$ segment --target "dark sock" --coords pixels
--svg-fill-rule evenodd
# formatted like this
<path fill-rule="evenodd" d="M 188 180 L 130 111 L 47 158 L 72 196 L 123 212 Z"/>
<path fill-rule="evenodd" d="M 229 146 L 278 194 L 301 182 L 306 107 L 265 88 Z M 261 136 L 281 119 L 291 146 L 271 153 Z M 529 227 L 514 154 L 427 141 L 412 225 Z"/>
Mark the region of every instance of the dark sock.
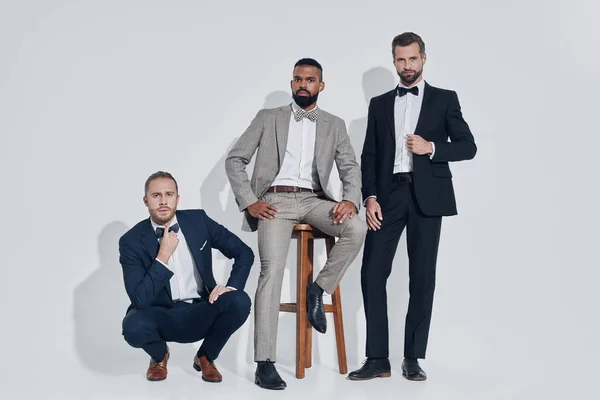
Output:
<path fill-rule="evenodd" d="M 209 362 L 213 362 L 213 360 L 209 357 L 208 356 L 205 352 L 203 348 L 201 347 L 197 352 L 198 359 L 199 358 L 203 356 L 206 357 Z"/>
<path fill-rule="evenodd" d="M 320 295 L 322 295 L 324 291 L 315 281 L 314 284 L 310 285 L 309 291 L 310 289 L 310 291 Z"/>

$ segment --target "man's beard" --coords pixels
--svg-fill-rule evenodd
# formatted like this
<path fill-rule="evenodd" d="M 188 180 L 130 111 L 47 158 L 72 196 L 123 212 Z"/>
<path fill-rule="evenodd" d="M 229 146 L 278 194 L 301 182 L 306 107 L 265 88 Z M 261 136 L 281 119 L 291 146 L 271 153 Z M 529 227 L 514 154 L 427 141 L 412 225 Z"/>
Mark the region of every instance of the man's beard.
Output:
<path fill-rule="evenodd" d="M 158 215 L 152 215 L 152 220 L 159 225 L 164 225 L 172 220 L 175 215 L 175 210 L 172 210 L 171 208 L 170 212 L 166 218 L 163 218 Z"/>
<path fill-rule="evenodd" d="M 301 89 L 292 95 L 293 99 L 297 105 L 301 107 L 301 108 L 305 108 L 317 102 L 319 92 L 312 96 L 311 97 L 309 92 Z M 309 94 L 309 96 L 298 96 L 300 95 L 296 94 L 300 92 L 304 92 Z"/>
<path fill-rule="evenodd" d="M 399 76 L 402 82 L 408 86 L 415 82 L 422 74 L 423 70 L 418 71 L 414 71 L 413 75 L 411 76 L 406 76 L 408 77 L 403 76 L 401 72 L 398 72 L 398 76 Z"/>

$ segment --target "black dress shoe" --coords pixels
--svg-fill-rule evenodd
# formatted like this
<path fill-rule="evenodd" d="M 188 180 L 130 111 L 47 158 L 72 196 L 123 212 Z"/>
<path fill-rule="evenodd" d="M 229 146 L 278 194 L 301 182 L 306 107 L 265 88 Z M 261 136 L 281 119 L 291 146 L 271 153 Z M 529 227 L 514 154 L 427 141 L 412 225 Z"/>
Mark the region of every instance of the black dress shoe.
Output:
<path fill-rule="evenodd" d="M 266 389 L 275 390 L 280 390 L 285 389 L 287 385 L 282 379 L 278 373 L 275 367 L 273 362 L 268 359 L 265 361 L 261 361 L 257 362 L 257 368 L 255 374 L 255 384 L 262 388 Z"/>
<path fill-rule="evenodd" d="M 402 374 L 406 379 L 414 381 L 422 381 L 427 379 L 427 376 L 420 366 L 417 359 L 405 358 L 402 364 Z"/>
<path fill-rule="evenodd" d="M 390 363 L 388 358 L 380 359 L 368 359 L 363 362 L 363 366 L 359 369 L 355 371 L 350 372 L 348 376 L 348 380 L 366 380 L 375 378 L 380 377 L 382 378 L 391 376 L 391 368 Z"/>
<path fill-rule="evenodd" d="M 327 322 L 324 308 L 323 297 L 323 291 L 316 282 L 314 282 L 307 286 L 307 303 L 308 319 L 311 325 L 320 333 L 325 333 L 327 328 Z"/>

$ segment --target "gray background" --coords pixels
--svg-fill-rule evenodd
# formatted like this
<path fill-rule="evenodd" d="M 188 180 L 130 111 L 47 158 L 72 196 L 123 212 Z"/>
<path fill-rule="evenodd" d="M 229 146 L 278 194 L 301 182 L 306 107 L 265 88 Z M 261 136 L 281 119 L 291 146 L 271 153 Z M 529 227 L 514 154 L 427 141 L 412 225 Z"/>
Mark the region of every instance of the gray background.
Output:
<path fill-rule="evenodd" d="M 391 315 L 393 378 L 360 383 L 350 382 L 338 375 L 333 334 L 315 336 L 315 365 L 303 381 L 294 379 L 294 315 L 281 315 L 279 345 L 280 371 L 289 384 L 286 397 L 331 396 L 351 398 L 480 399 L 597 398 L 598 342 L 598 264 L 591 255 L 598 242 L 597 179 L 599 59 L 598 5 L 582 1 L 453 1 L 291 2 L 261 0 L 216 2 L 138 0 L 40 1 L 0 1 L 0 132 L 2 136 L 1 248 L 2 253 L 0 398 L 121 399 L 189 399 L 201 397 L 280 398 L 282 394 L 262 391 L 252 384 L 252 324 L 249 320 L 233 338 L 217 364 L 226 377 L 222 385 L 205 385 L 191 368 L 195 345 L 173 345 L 169 380 L 153 385 L 143 379 L 148 357 L 123 342 L 119 326 L 128 302 L 123 287 L 117 248 L 118 237 L 147 215 L 142 200 L 144 179 L 158 168 L 172 172 L 180 183 L 181 208 L 202 208 L 256 249 L 256 235 L 240 232 L 241 221 L 224 170 L 224 156 L 260 108 L 289 103 L 289 81 L 295 60 L 311 56 L 323 63 L 326 86 L 318 104 L 346 121 L 355 149 L 360 155 L 369 98 L 392 88 L 397 81 L 390 52 L 391 38 L 404 31 L 415 31 L 425 39 L 428 55 L 424 76 L 432 85 L 456 90 L 480 150 L 472 162 L 452 164 L 460 216 L 444 220 L 438 267 L 438 280 L 428 359 L 422 363 L 431 379 L 419 385 L 400 378 L 404 317 L 407 301 L 407 266 L 405 246 L 401 244 L 388 287 Z M 341 284 L 350 370 L 359 366 L 364 354 L 364 321 L 359 281 L 360 262 L 354 262 Z M 284 299 L 294 297 L 295 265 L 292 251 L 284 283 Z M 223 282 L 231 264 L 218 256 L 214 267 Z M 260 266 L 256 263 L 246 289 L 253 295 Z M 324 262 L 323 245 L 317 245 L 318 260 Z"/>

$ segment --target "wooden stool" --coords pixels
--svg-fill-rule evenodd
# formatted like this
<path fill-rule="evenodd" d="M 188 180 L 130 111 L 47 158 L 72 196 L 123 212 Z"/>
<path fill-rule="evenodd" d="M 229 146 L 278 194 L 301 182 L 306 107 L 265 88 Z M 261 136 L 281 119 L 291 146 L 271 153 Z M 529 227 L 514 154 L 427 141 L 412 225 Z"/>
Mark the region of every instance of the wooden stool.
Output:
<path fill-rule="evenodd" d="M 313 329 L 308 320 L 307 313 L 307 301 L 306 292 L 308 284 L 313 282 L 313 244 L 314 239 L 325 239 L 328 257 L 336 239 L 306 224 L 296 224 L 291 237 L 297 239 L 297 286 L 296 303 L 280 303 L 280 312 L 296 312 L 296 378 L 305 378 L 305 368 L 312 367 L 312 334 Z M 341 303 L 339 284 L 332 295 L 332 304 L 324 304 L 325 312 L 333 313 L 339 368 L 340 374 L 347 374 L 347 365 Z"/>

